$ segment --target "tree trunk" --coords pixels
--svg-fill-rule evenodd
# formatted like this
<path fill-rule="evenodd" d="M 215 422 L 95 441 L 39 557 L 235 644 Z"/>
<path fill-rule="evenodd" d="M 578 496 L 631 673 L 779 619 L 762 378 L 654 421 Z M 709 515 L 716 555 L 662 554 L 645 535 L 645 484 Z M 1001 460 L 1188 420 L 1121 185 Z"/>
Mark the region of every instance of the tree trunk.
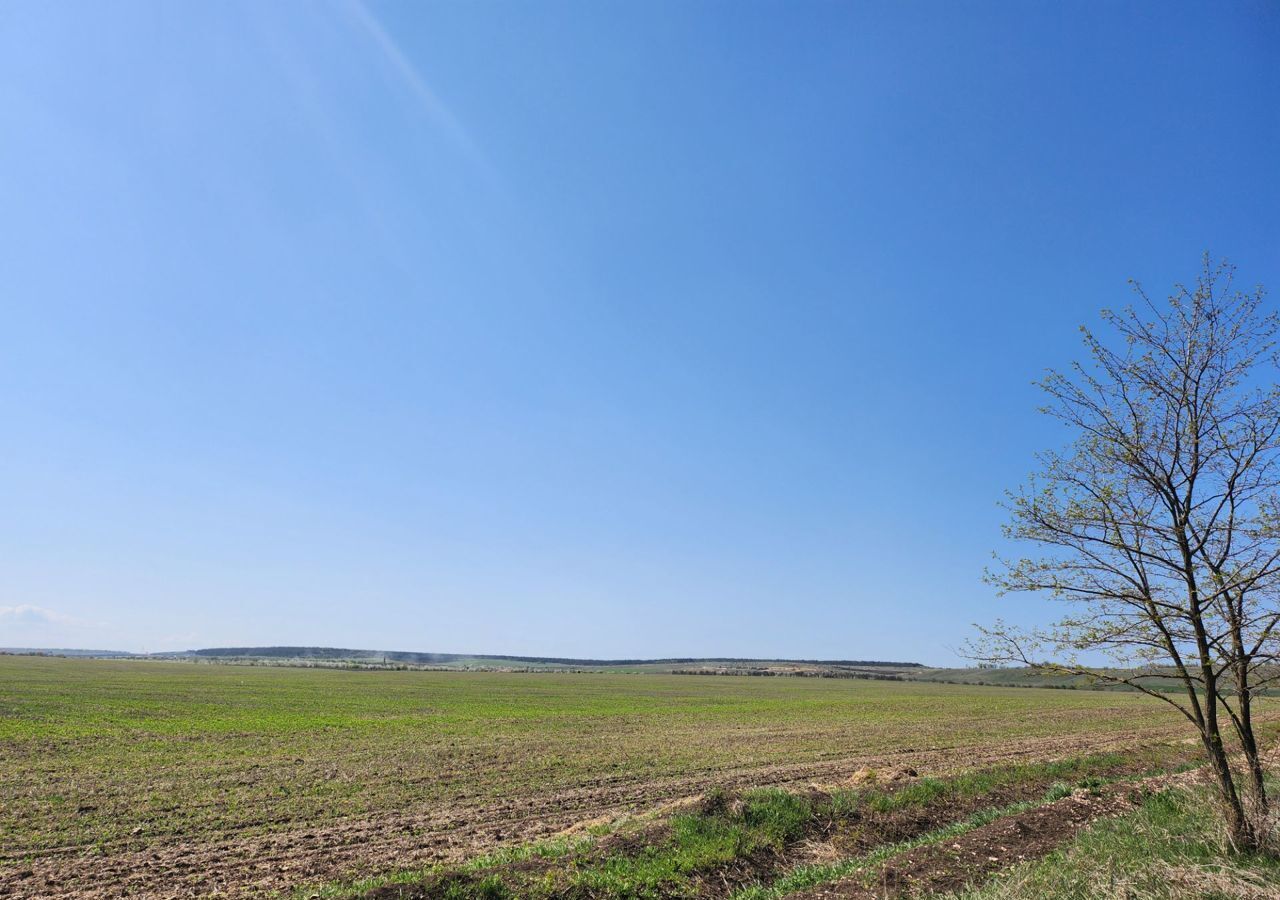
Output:
<path fill-rule="evenodd" d="M 1219 795 L 1223 805 L 1229 837 L 1236 849 L 1248 851 L 1259 847 L 1257 835 L 1245 811 L 1230 768 L 1221 736 L 1214 723 L 1202 733 L 1202 740 L 1209 758 L 1210 767 L 1214 775 Z"/>
<path fill-rule="evenodd" d="M 1242 624 L 1244 620 L 1244 594 L 1241 590 L 1234 598 L 1227 595 L 1232 647 L 1234 659 L 1233 667 L 1238 710 L 1231 717 L 1245 757 L 1250 784 L 1250 796 L 1253 806 L 1254 821 L 1260 824 L 1265 823 L 1269 806 L 1263 770 L 1257 743 L 1252 727 L 1252 688 L 1250 682 L 1250 653 L 1246 652 Z M 1225 586 L 1225 580 L 1219 570 L 1214 569 L 1220 590 Z"/>
<path fill-rule="evenodd" d="M 1269 806 L 1263 770 L 1257 743 L 1252 727 L 1251 718 L 1251 690 L 1246 685 L 1240 692 L 1238 700 L 1239 711 L 1237 731 L 1246 761 L 1246 767 L 1249 775 L 1251 798 L 1255 806 L 1254 812 L 1260 821 L 1266 815 Z"/>

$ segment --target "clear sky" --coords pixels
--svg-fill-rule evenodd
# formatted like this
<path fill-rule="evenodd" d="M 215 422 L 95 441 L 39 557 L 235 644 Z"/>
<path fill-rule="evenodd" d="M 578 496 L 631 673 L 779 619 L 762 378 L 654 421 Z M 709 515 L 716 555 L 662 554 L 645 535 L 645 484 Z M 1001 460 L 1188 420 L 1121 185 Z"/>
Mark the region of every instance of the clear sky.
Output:
<path fill-rule="evenodd" d="M 1032 469 L 1031 453 L 1066 436 L 1035 413 L 1037 375 L 1078 355 L 1077 326 L 1126 301 L 1130 276 L 1159 292 L 1194 275 L 1203 250 L 1234 259 L 1245 283 L 1280 284 L 1280 5 L 1268 3 L 855 2 L 109 3 L 0 3 L 0 645 L 153 649 L 277 643 L 578 656 L 720 655 L 950 660 L 976 620 L 1044 621 L 1048 604 L 995 597 L 980 575 L 1000 542 L 998 498 Z"/>

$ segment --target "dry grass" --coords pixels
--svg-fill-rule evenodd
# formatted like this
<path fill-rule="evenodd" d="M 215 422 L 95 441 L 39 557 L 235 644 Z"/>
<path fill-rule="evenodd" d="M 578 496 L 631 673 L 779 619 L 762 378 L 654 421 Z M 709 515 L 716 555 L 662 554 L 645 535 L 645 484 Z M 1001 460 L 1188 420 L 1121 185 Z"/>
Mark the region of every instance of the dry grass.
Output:
<path fill-rule="evenodd" d="M 1172 895 L 1190 898 L 1217 897 L 1239 900 L 1273 900 L 1277 895 L 1277 885 L 1255 872 L 1224 865 L 1197 865 L 1185 864 L 1164 864 L 1162 872 L 1157 868 L 1157 874 L 1165 881 L 1165 888 Z"/>
<path fill-rule="evenodd" d="M 1073 842 L 1043 860 L 1011 869 L 982 887 L 956 896 L 960 900 L 1265 900 L 1280 897 L 1280 859 L 1272 853 L 1239 854 L 1230 846 L 1213 793 L 1202 785 L 1167 789 L 1149 797 L 1135 813 L 1100 823 L 1078 836 Z"/>

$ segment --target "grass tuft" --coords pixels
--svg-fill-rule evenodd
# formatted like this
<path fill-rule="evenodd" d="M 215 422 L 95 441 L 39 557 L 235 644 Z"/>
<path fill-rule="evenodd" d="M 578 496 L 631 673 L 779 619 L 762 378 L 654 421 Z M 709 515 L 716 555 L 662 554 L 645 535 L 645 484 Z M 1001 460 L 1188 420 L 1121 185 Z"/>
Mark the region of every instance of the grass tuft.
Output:
<path fill-rule="evenodd" d="M 1046 802 L 1054 802 L 1062 799 L 1072 794 L 1074 790 L 1072 786 L 1064 782 L 1059 781 L 1050 786 L 1046 793 L 1044 798 Z"/>
<path fill-rule="evenodd" d="M 747 828 L 757 832 L 769 844 L 778 847 L 802 835 L 808 822 L 812 819 L 814 811 L 812 801 L 805 797 L 776 788 L 772 789 L 759 789 L 749 792 L 744 798 L 743 821 Z"/>

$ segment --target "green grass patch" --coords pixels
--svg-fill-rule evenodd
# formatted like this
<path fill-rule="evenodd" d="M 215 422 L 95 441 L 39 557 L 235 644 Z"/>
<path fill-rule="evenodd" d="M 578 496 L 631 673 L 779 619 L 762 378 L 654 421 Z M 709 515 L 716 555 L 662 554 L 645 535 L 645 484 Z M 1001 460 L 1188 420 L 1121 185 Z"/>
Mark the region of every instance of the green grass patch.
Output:
<path fill-rule="evenodd" d="M 659 898 L 696 896 L 693 876 L 724 867 L 734 861 L 765 850 L 779 851 L 789 842 L 801 837 L 815 813 L 814 802 L 807 797 L 776 789 L 761 789 L 748 792 L 737 802 L 724 795 L 710 795 L 704 803 L 704 811 L 677 815 L 670 820 L 670 837 L 634 855 L 613 856 L 600 861 L 588 861 L 574 867 L 568 878 L 568 896 L 619 898 Z"/>

